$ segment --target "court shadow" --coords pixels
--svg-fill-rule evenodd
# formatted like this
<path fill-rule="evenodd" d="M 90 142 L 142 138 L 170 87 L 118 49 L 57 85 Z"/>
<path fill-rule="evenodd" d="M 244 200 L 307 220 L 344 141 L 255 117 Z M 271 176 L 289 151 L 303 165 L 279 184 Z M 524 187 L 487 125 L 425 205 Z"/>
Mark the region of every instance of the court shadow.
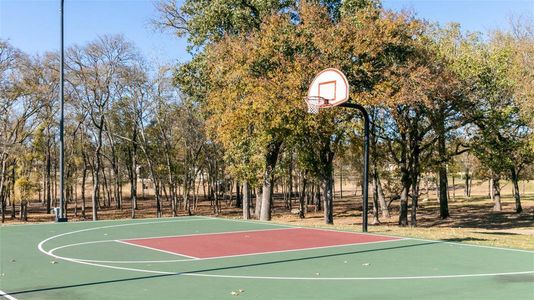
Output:
<path fill-rule="evenodd" d="M 465 237 L 467 238 L 455 238 L 441 239 L 441 241 L 448 242 L 455 242 L 459 243 L 469 241 L 487 241 L 487 239 L 483 239 L 470 237 Z"/>
<path fill-rule="evenodd" d="M 479 234 L 498 235 L 520 235 L 519 233 L 507 232 L 498 232 L 496 231 L 486 232 L 476 231 L 478 232 L 473 232 Z"/>
<path fill-rule="evenodd" d="M 180 272 L 169 274 L 161 274 L 142 276 L 108 280 L 97 281 L 84 283 L 38 288 L 8 292 L 7 294 L 13 296 L 41 292 L 60 290 L 73 288 L 111 284 L 141 280 L 160 278 L 190 274 L 198 274 L 210 272 L 236 269 L 286 263 L 324 258 L 341 256 L 354 254 L 384 251 L 392 251 L 400 249 L 431 245 L 441 243 L 439 240 L 434 242 L 425 242 L 413 244 L 379 248 L 355 251 L 347 251 L 338 253 L 334 253 L 322 255 L 317 255 L 295 258 L 271 261 L 246 264 L 242 264 L 224 267 L 210 268 L 206 268 L 199 270 Z"/>

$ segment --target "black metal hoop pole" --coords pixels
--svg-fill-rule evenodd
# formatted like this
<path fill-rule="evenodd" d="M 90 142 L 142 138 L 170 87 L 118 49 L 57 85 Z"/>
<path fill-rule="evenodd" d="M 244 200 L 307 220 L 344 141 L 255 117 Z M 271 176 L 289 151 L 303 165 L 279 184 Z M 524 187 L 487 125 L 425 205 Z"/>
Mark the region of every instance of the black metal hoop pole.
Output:
<path fill-rule="evenodd" d="M 60 131 L 60 145 L 59 149 L 60 155 L 59 165 L 60 179 L 60 185 L 59 189 L 60 191 L 59 212 L 57 220 L 59 222 L 67 222 L 67 214 L 65 210 L 65 198 L 64 169 L 64 0 L 61 0 L 60 3 L 60 84 L 59 88 L 60 100 L 60 125 L 59 123 Z"/>
<path fill-rule="evenodd" d="M 364 155 L 363 188 L 363 193 L 362 218 L 362 231 L 367 233 L 368 229 L 368 172 L 369 150 L 369 125 L 370 121 L 368 112 L 366 110 L 362 105 L 353 103 L 343 103 L 337 106 L 358 109 L 362 114 L 364 118 Z"/>

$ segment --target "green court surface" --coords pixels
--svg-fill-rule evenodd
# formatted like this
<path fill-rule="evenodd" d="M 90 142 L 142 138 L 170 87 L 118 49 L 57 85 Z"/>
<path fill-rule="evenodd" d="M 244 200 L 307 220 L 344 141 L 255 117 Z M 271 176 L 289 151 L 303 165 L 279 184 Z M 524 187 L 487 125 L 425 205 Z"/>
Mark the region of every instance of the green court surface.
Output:
<path fill-rule="evenodd" d="M 300 249 L 273 251 L 269 250 L 240 255 L 242 248 L 255 245 L 238 239 L 242 234 L 261 237 L 265 234 L 278 234 L 295 227 L 269 223 L 204 217 L 175 218 L 2 226 L 0 230 L 0 299 L 274 299 L 534 299 L 534 252 L 405 238 L 380 240 L 387 237 L 375 235 L 346 235 L 347 238 L 362 237 L 362 242 L 317 247 L 304 246 Z M 154 249 L 163 240 L 167 246 L 188 247 L 187 251 L 194 251 L 194 246 L 211 245 L 204 257 Z M 318 245 L 325 239 L 313 240 L 314 231 L 302 230 L 303 246 L 307 240 Z M 212 246 L 223 237 L 230 242 Z M 341 235 L 338 231 L 330 231 L 332 236 Z M 147 240 L 155 246 L 142 246 Z M 267 245 L 277 242 L 266 240 Z M 326 231 L 316 231 L 326 236 Z M 291 243 L 300 243 L 292 238 Z M 367 238 L 376 241 L 364 242 Z"/>

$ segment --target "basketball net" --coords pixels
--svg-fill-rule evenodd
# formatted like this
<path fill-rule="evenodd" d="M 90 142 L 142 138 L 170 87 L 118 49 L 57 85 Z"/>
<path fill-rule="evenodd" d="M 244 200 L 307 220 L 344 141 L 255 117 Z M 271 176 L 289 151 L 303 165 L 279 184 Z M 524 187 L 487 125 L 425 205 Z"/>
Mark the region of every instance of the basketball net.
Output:
<path fill-rule="evenodd" d="M 308 108 L 308 113 L 313 114 L 318 114 L 321 108 L 329 106 L 329 100 L 319 96 L 309 96 L 305 98 Z"/>

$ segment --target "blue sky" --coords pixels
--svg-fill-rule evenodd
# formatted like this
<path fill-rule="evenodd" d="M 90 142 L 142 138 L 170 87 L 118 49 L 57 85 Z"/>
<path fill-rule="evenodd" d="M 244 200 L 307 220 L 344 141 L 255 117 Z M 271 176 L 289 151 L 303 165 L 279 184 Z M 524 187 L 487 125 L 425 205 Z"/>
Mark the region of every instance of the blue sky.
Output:
<path fill-rule="evenodd" d="M 155 31 L 148 22 L 156 14 L 152 0 L 65 0 L 65 45 L 82 44 L 93 39 L 99 35 L 121 33 L 136 44 L 149 61 L 160 61 L 169 63 L 188 60 L 189 56 L 186 51 L 186 42 L 177 38 L 169 33 L 162 33 Z M 397 10 L 407 9 L 415 12 L 419 17 L 443 23 L 452 22 L 459 22 L 465 30 L 486 32 L 493 29 L 508 29 L 508 17 L 520 15 L 534 17 L 534 0 L 387 0 L 382 1 L 386 8 Z M 0 0 L 0 38 L 9 40 L 13 45 L 30 54 L 59 49 L 59 0 Z"/>

